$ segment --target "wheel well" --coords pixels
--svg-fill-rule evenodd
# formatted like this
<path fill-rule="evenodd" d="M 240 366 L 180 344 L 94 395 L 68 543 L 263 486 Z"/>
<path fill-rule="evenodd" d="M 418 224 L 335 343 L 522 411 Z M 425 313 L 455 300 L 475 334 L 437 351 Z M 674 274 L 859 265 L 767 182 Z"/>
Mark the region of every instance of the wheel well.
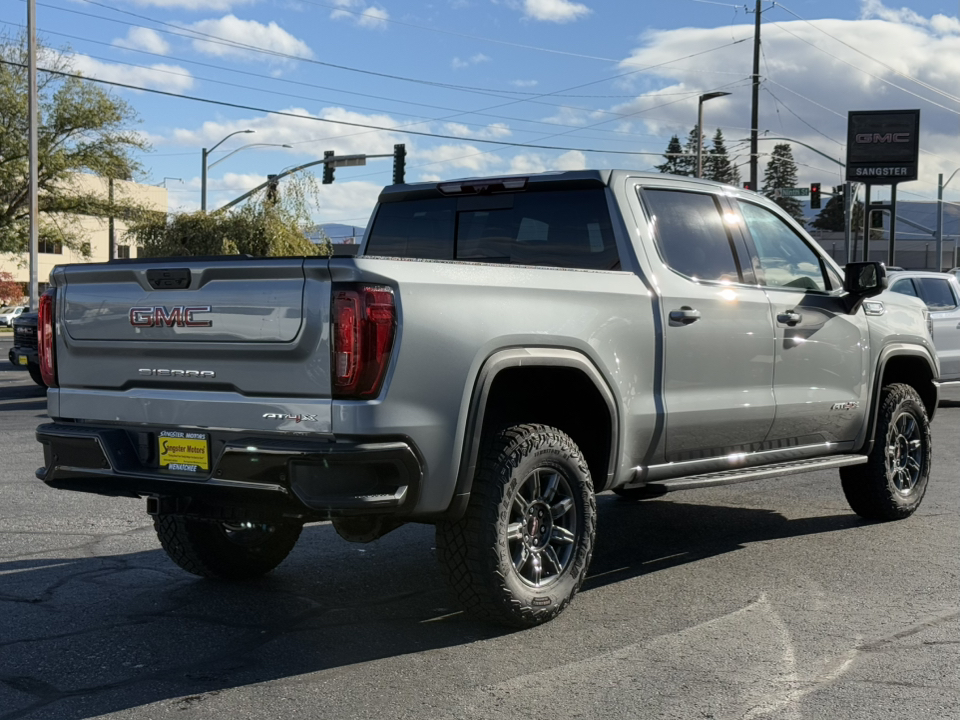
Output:
<path fill-rule="evenodd" d="M 933 373 L 927 361 L 917 356 L 896 356 L 889 359 L 884 367 L 881 383 L 881 387 L 894 383 L 901 383 L 909 385 L 915 389 L 920 397 L 925 407 L 928 417 L 932 418 L 936 409 L 937 401 L 937 390 L 933 383 Z"/>
<path fill-rule="evenodd" d="M 482 432 L 484 436 L 500 428 L 522 423 L 539 423 L 557 428 L 569 435 L 579 447 L 587 462 L 597 493 L 605 489 L 610 471 L 613 424 L 610 408 L 593 382 L 585 373 L 574 367 L 508 367 L 497 374 L 491 386 L 485 409 Z"/>

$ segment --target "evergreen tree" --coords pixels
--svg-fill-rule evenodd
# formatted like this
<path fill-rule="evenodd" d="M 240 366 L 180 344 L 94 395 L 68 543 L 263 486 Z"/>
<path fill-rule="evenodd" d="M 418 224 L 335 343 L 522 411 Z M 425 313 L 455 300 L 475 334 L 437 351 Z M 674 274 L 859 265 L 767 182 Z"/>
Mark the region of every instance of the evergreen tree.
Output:
<path fill-rule="evenodd" d="M 827 231 L 840 232 L 844 231 L 844 203 L 841 193 L 843 187 L 833 187 L 834 194 L 828 200 L 825 206 L 811 224 L 814 228 Z"/>
<path fill-rule="evenodd" d="M 771 199 L 801 224 L 804 224 L 802 205 L 795 197 L 776 197 L 776 190 L 782 188 L 791 188 L 796 186 L 797 180 L 797 168 L 793 158 L 791 146 L 787 143 L 778 143 L 773 150 L 765 171 L 763 184 L 761 190 L 762 194 Z"/>
<path fill-rule="evenodd" d="M 665 163 L 655 166 L 659 172 L 677 175 L 689 175 L 686 163 L 686 159 L 679 156 L 684 152 L 677 135 L 673 135 L 670 140 L 665 155 Z"/>
<path fill-rule="evenodd" d="M 681 159 L 681 169 L 684 171 L 677 174 L 695 177 L 697 173 L 697 161 L 698 139 L 702 142 L 702 137 L 697 126 L 694 126 L 689 133 L 684 148 L 685 156 Z"/>
<path fill-rule="evenodd" d="M 722 131 L 718 128 L 713 139 L 713 146 L 704 159 L 704 178 L 727 184 L 738 186 L 741 180 L 739 171 L 731 162 L 728 155 Z"/>

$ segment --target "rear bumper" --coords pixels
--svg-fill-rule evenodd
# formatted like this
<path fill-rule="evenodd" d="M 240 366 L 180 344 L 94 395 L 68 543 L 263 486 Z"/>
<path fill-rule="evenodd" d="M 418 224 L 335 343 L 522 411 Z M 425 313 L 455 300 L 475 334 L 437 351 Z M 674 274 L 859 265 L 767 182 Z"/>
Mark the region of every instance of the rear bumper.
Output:
<path fill-rule="evenodd" d="M 334 442 L 276 436 L 269 437 L 210 431 L 210 471 L 191 475 L 159 469 L 155 457 L 156 435 L 163 428 L 95 426 L 83 424 L 52 423 L 39 426 L 35 435 L 44 448 L 44 467 L 37 470 L 37 477 L 51 487 L 114 496 L 159 498 L 160 512 L 207 515 L 222 512 L 231 517 L 265 514 L 295 516 L 308 520 L 350 515 L 376 514 L 409 515 L 417 505 L 423 475 L 421 462 L 412 444 L 404 440 L 365 442 L 355 439 Z"/>

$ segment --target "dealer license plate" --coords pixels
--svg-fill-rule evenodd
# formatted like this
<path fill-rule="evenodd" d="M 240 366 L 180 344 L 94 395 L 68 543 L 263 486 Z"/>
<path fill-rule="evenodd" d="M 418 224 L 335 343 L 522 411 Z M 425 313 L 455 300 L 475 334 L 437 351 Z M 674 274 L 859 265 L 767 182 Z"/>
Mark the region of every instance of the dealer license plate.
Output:
<path fill-rule="evenodd" d="M 161 469 L 195 473 L 209 470 L 209 442 L 206 434 L 193 432 L 171 430 L 173 431 L 161 431 L 157 437 L 159 465 Z"/>
<path fill-rule="evenodd" d="M 28 365 L 28 359 L 26 356 L 20 355 L 22 356 L 18 356 L 18 361 L 19 365 L 23 365 L 24 366 Z"/>

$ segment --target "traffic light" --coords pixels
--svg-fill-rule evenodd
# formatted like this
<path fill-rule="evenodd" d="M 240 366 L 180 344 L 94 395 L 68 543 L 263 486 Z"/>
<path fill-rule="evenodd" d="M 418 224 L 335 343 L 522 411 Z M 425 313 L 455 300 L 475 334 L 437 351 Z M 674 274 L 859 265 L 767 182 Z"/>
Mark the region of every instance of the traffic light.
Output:
<path fill-rule="evenodd" d="M 752 190 L 751 185 L 749 181 L 745 181 L 743 184 L 743 189 L 748 190 Z"/>
<path fill-rule="evenodd" d="M 883 210 L 878 209 L 871 212 L 871 221 L 870 225 L 872 229 L 883 229 Z"/>
<path fill-rule="evenodd" d="M 277 204 L 278 196 L 278 182 L 277 175 L 273 174 L 268 174 L 267 176 L 268 184 L 266 190 L 266 200 L 269 205 Z"/>
<path fill-rule="evenodd" d="M 821 184 L 817 182 L 810 184 L 810 207 L 813 209 L 821 209 Z"/>
<path fill-rule="evenodd" d="M 405 157 L 406 153 L 405 148 L 405 144 L 395 144 L 393 156 L 394 160 L 393 175 L 393 184 L 403 184 L 405 175 Z"/>
<path fill-rule="evenodd" d="M 332 184 L 334 181 L 334 167 L 330 161 L 324 163 L 322 179 L 322 184 Z M 335 151 L 324 151 L 324 160 L 332 160 Z"/>

